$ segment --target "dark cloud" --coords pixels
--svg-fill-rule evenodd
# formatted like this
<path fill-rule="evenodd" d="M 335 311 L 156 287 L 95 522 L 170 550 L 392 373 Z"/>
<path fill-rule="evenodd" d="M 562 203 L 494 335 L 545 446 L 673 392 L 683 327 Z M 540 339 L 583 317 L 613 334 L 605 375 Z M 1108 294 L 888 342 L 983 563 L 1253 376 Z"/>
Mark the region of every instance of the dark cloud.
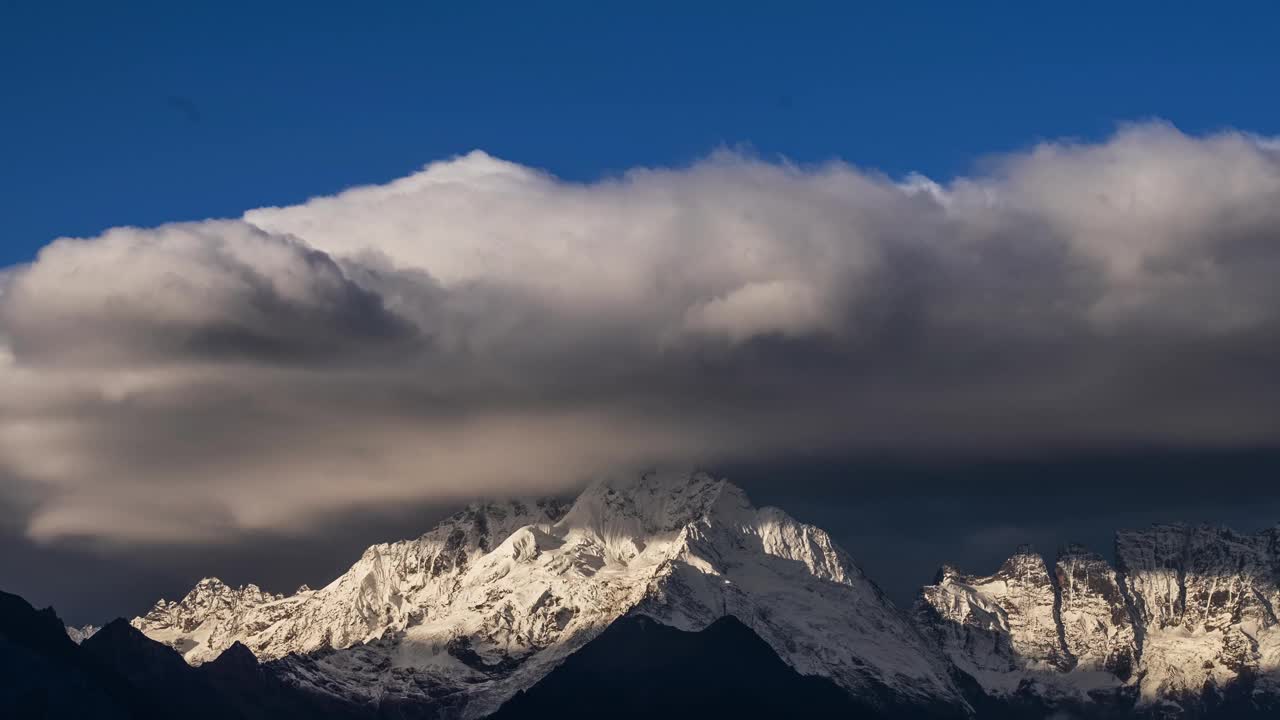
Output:
<path fill-rule="evenodd" d="M 874 458 L 833 456 L 783 459 L 721 468 L 749 489 L 754 501 L 779 505 L 798 517 L 827 529 L 899 604 L 910 605 L 916 592 L 945 562 L 972 573 L 992 573 L 1019 545 L 1028 544 L 1051 561 L 1061 546 L 1078 542 L 1112 560 L 1115 531 L 1169 522 L 1208 523 L 1250 532 L 1280 524 L 1280 488 L 1272 480 L 1280 470 L 1280 451 L 1267 449 L 1197 450 L 1130 449 L 1123 452 L 1052 454 L 1015 459 L 981 458 L 936 460 L 898 456 Z"/>
<path fill-rule="evenodd" d="M 229 220 L 112 230 L 95 239 L 54 241 L 32 265 L 9 270 L 0 284 L 0 469 L 27 501 L 21 523 L 27 536 L 44 542 L 78 536 L 136 543 L 231 543 L 266 531 L 302 538 L 338 513 L 445 503 L 480 494 L 564 492 L 600 470 L 664 463 L 747 465 L 797 453 L 931 458 L 959 462 L 1121 450 L 1272 447 L 1280 437 L 1279 390 L 1272 371 L 1280 350 L 1280 152 L 1272 142 L 1232 132 L 1195 139 L 1165 125 L 1142 125 L 1097 145 L 1052 143 L 996 161 L 985 174 L 940 185 L 919 176 L 898 182 L 839 163 L 805 169 L 727 153 L 679 170 L 640 170 L 593 184 L 570 183 L 478 153 L 430 166 L 408 178 Z M 849 486 L 869 492 L 882 480 L 849 476 Z"/>
<path fill-rule="evenodd" d="M 1022 543 L 1050 556 L 1065 543 L 1080 543 L 1111 557 L 1114 530 L 1170 521 L 1223 523 L 1248 532 L 1280 522 L 1280 488 L 1272 481 L 1280 471 L 1280 452 L 1271 450 L 1147 451 L 1086 455 L 937 461 L 919 458 L 823 456 L 775 458 L 770 461 L 724 465 L 711 469 L 743 485 L 757 504 L 772 504 L 829 531 L 896 603 L 910 607 L 915 593 L 945 562 L 975 573 L 991 573 Z M 273 592 L 291 592 L 304 582 L 315 588 L 344 572 L 370 543 L 416 537 L 458 506 L 425 502 L 331 515 L 318 522 L 325 531 L 303 535 L 245 531 L 225 542 L 201 545 L 140 545 L 79 538 L 52 544 L 26 538 L 21 524 L 0 525 L 0 589 L 19 592 L 39 605 L 53 604 L 70 623 L 100 623 L 116 616 L 131 617 L 148 609 L 158 598 L 179 598 L 201 577 L 213 575 L 233 584 L 255 583 Z M 4 507 L 2 518 L 22 518 L 19 509 Z"/>
<path fill-rule="evenodd" d="M 409 324 L 384 309 L 381 297 L 349 280 L 329 256 L 288 237 L 270 235 L 239 222 L 211 221 L 202 223 L 173 225 L 153 230 L 116 229 L 90 241 L 62 239 L 43 249 L 35 264 L 16 271 L 0 305 L 0 319 L 13 359 L 27 367 L 137 368 L 177 363 L 238 362 L 277 364 L 329 363 L 356 355 L 366 359 L 399 343 L 410 343 L 417 336 Z"/>

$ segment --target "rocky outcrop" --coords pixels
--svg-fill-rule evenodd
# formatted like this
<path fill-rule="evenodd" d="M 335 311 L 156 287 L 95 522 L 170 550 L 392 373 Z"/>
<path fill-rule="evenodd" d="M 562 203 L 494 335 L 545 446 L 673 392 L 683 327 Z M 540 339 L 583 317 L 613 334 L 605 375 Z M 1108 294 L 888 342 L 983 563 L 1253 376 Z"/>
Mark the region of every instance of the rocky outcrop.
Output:
<path fill-rule="evenodd" d="M 85 640 L 93 636 L 100 628 L 92 625 L 84 625 L 79 627 L 70 626 L 66 626 L 65 630 L 68 637 L 77 644 L 81 644 Z"/>

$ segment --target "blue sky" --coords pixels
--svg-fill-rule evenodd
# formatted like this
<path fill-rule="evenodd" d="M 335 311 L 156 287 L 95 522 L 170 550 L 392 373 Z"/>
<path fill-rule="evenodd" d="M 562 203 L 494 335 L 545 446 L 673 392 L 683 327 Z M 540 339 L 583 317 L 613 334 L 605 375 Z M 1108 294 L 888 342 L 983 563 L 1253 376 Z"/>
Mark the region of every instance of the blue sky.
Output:
<path fill-rule="evenodd" d="M 1161 117 L 1194 134 L 1229 126 L 1271 135 L 1280 131 L 1280 97 L 1272 91 L 1280 64 L 1272 46 L 1278 12 L 1260 3 L 1206 13 L 1157 3 L 988 5 L 980 9 L 951 3 L 813 4 L 615 4 L 393 3 L 383 7 L 328 3 L 21 3 L 5 3 L 0 30 L 0 73 L 5 101 L 0 192 L 5 200 L 0 266 L 26 260 L 56 235 L 93 235 L 107 227 L 233 215 L 252 207 L 290 203 L 355 184 L 385 181 L 436 160 L 476 148 L 568 178 L 587 180 L 641 165 L 684 164 L 724 144 L 809 163 L 835 157 L 896 175 L 915 170 L 940 178 L 964 172 L 989 153 L 1022 148 L 1044 137 L 1103 138 L 1121 122 Z"/>

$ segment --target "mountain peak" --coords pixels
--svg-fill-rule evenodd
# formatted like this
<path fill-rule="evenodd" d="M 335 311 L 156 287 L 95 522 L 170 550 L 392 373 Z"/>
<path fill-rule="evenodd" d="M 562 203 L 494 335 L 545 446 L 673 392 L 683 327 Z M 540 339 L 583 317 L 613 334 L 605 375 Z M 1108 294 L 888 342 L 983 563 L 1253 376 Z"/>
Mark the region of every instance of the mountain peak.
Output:
<path fill-rule="evenodd" d="M 248 668 L 255 668 L 259 665 L 257 658 L 251 650 L 240 641 L 235 641 L 212 661 L 211 665 L 223 668 L 229 667 Z"/>
<path fill-rule="evenodd" d="M 210 576 L 200 579 L 193 587 L 192 592 L 220 592 L 226 590 L 232 590 L 232 588 L 217 577 Z"/>
<path fill-rule="evenodd" d="M 1059 560 L 1070 558 L 1093 558 L 1101 556 L 1094 552 L 1084 545 L 1079 543 L 1067 543 L 1060 547 L 1057 556 Z"/>
<path fill-rule="evenodd" d="M 723 500 L 727 500 L 730 507 L 749 508 L 750 504 L 742 490 L 726 481 L 716 479 L 704 472 L 652 471 L 637 475 L 613 476 L 598 480 L 581 493 L 563 520 L 565 525 L 585 527 L 605 524 L 614 529 L 626 528 L 635 536 L 674 532 L 708 514 Z"/>

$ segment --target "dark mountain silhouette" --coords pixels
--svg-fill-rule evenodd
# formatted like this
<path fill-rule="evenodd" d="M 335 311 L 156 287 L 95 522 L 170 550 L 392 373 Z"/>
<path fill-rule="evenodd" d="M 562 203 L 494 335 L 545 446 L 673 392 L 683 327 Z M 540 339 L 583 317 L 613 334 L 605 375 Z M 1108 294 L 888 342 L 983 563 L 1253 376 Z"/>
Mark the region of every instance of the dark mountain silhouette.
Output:
<path fill-rule="evenodd" d="M 284 683 L 269 671 L 269 667 L 260 663 L 247 647 L 237 641 L 216 659 L 197 668 L 204 682 L 228 704 L 234 716 L 248 720 L 284 718 L 315 718 L 325 720 L 363 720 L 376 717 L 372 708 L 353 706 L 342 701 L 318 695 Z"/>
<path fill-rule="evenodd" d="M 68 638 L 64 625 L 52 609 L 37 610 L 19 596 L 0 591 L 0 718 L 31 720 L 147 720 L 178 717 L 199 720 L 263 720 L 283 718 L 316 718 L 328 720 L 357 720 L 374 716 L 372 711 L 316 696 L 280 682 L 242 645 L 236 644 L 210 663 L 193 669 L 175 651 L 146 637 L 121 618 L 110 623 L 78 646 Z"/>
<path fill-rule="evenodd" d="M 16 718 L 120 718 L 161 717 L 147 700 L 136 693 L 125 678 L 96 662 L 69 639 L 61 621 L 51 609 L 37 610 L 19 596 L 0 592 L 0 716 Z"/>
<path fill-rule="evenodd" d="M 705 718 L 824 717 L 857 718 L 877 716 L 825 678 L 801 676 L 783 662 L 763 640 L 734 617 L 723 617 L 701 632 L 683 632 L 640 615 L 614 621 L 600 636 L 575 653 L 539 683 L 508 701 L 492 718 L 499 720 L 548 717 L 570 720 L 577 718 Z"/>

